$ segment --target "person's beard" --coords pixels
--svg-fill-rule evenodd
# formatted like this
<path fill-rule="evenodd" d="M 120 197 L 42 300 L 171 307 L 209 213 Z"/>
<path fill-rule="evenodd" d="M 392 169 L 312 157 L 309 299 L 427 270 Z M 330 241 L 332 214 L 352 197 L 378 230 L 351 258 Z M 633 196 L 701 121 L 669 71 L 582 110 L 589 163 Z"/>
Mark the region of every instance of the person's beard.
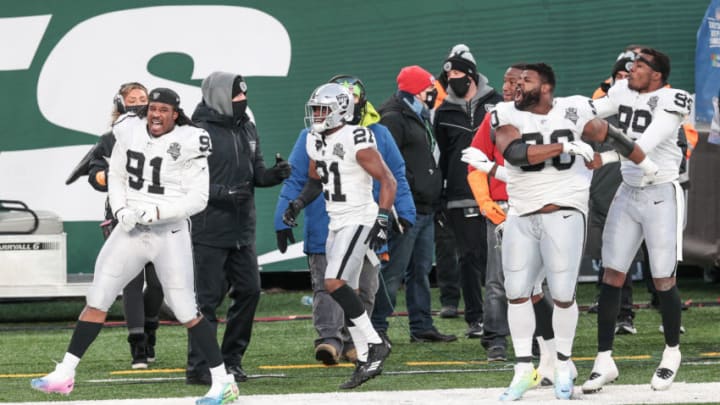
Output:
<path fill-rule="evenodd" d="M 527 110 L 531 107 L 539 103 L 540 99 L 540 89 L 536 88 L 527 92 L 522 92 L 522 100 L 514 102 L 516 108 L 520 110 Z"/>

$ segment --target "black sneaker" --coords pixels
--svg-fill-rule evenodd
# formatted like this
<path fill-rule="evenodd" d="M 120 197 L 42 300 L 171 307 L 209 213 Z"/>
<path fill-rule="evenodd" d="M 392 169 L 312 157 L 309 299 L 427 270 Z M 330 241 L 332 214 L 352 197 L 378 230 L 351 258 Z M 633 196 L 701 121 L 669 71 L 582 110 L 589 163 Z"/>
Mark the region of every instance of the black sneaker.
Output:
<path fill-rule="evenodd" d="M 148 361 L 146 351 L 146 338 L 144 333 L 140 333 L 138 334 L 130 334 L 128 337 L 128 341 L 130 345 L 130 350 L 132 358 L 131 365 L 132 369 L 146 369 L 148 366 Z"/>
<path fill-rule="evenodd" d="M 440 309 L 439 316 L 442 318 L 457 318 L 459 315 L 458 310 L 456 306 L 451 306 L 447 305 L 449 306 L 442 306 L 441 311 Z"/>
<path fill-rule="evenodd" d="M 212 386 L 212 380 L 211 376 L 209 372 L 205 373 L 198 373 L 194 372 L 186 371 L 185 383 L 188 385 L 199 385 Z"/>
<path fill-rule="evenodd" d="M 454 335 L 447 335 L 443 334 L 434 327 L 430 329 L 422 332 L 412 333 L 410 339 L 410 343 L 431 342 L 452 342 L 457 340 L 457 337 Z"/>
<path fill-rule="evenodd" d="M 483 324 L 481 321 L 475 321 L 477 322 L 472 322 L 468 324 L 468 328 L 465 334 L 467 338 L 480 338 L 482 337 L 484 333 Z"/>
<path fill-rule="evenodd" d="M 491 346 L 487 351 L 487 362 L 501 362 L 507 360 L 506 348 L 503 346 Z"/>
<path fill-rule="evenodd" d="M 248 380 L 248 376 L 245 371 L 244 371 L 240 365 L 229 365 L 231 366 L 226 366 L 227 373 L 233 375 L 234 378 L 236 382 L 245 382 Z"/>
<path fill-rule="evenodd" d="M 624 334 L 637 334 L 637 330 L 634 326 L 633 318 L 631 316 L 627 316 L 620 319 L 616 322 L 615 330 L 615 334 L 619 335 Z"/>

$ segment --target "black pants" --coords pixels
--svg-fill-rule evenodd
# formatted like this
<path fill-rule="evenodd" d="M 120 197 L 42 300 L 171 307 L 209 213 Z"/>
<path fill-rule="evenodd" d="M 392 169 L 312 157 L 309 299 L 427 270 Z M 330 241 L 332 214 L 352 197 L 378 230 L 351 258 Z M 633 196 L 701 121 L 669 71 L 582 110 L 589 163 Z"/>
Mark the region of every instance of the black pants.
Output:
<path fill-rule="evenodd" d="M 465 307 L 465 321 L 469 323 L 474 322 L 483 322 L 483 304 L 481 286 L 484 285 L 487 249 L 486 230 L 485 218 L 481 215 L 466 217 L 463 208 L 452 208 L 447 211 L 451 227 L 455 236 L 459 253 L 460 280 Z"/>
<path fill-rule="evenodd" d="M 145 269 L 123 289 L 123 307 L 128 328 L 130 334 L 141 334 L 145 332 L 144 329 L 146 320 L 157 322 L 160 310 L 164 297 L 162 287 L 155 272 L 155 269 L 152 263 L 148 263 L 145 267 Z M 147 288 L 143 291 L 145 283 L 147 283 Z"/>
<path fill-rule="evenodd" d="M 227 293 L 231 300 L 226 319 L 226 327 L 221 347 L 224 362 L 226 366 L 241 365 L 242 359 L 250 341 L 254 317 L 260 297 L 260 277 L 257 262 L 257 257 L 254 244 L 237 248 L 219 248 L 197 244 L 193 244 L 195 267 L 195 283 L 198 305 L 202 314 L 217 331 L 217 321 L 216 310 Z M 188 341 L 188 373 L 203 374 L 208 372 L 207 362 Z"/>
<path fill-rule="evenodd" d="M 440 301 L 442 306 L 447 306 L 458 307 L 459 301 L 461 296 L 460 287 L 460 271 L 458 265 L 457 245 L 445 210 L 440 214 L 436 215 L 435 222 L 435 255 L 437 284 L 440 291 Z"/>

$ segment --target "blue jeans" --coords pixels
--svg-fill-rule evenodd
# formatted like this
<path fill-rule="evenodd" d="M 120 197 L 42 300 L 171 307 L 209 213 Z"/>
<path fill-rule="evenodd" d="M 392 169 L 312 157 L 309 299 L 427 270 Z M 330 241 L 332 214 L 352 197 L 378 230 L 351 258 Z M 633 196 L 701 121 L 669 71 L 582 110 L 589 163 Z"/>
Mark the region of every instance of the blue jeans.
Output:
<path fill-rule="evenodd" d="M 390 260 L 382 264 L 380 272 L 382 277 L 376 297 L 374 310 L 371 319 L 375 330 L 385 331 L 389 328 L 387 319 L 393 312 L 396 302 L 396 295 L 401 283 L 405 279 L 407 309 L 409 314 L 410 332 L 414 334 L 433 329 L 433 321 L 431 315 L 431 301 L 429 275 L 432 267 L 434 238 L 434 226 L 433 215 L 417 214 L 416 224 L 403 234 L 391 233 L 389 241 L 389 250 Z"/>

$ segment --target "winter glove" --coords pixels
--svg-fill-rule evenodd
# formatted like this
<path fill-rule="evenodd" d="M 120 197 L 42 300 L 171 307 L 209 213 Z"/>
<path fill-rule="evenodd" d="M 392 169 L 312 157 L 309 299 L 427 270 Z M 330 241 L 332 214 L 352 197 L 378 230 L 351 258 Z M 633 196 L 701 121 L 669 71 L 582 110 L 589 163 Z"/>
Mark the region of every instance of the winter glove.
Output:
<path fill-rule="evenodd" d="M 580 141 L 574 141 L 570 142 L 566 142 L 562 143 L 563 147 L 563 153 L 567 153 L 571 155 L 578 155 L 582 157 L 586 162 L 592 162 L 594 157 L 594 151 L 591 146 L 584 142 Z"/>
<path fill-rule="evenodd" d="M 505 221 L 506 215 L 504 211 L 498 204 L 491 200 L 484 200 L 479 206 L 481 213 L 489 220 L 494 224 L 498 225 Z"/>
<path fill-rule="evenodd" d="M 289 243 L 295 243 L 295 239 L 291 228 L 287 228 L 276 231 L 277 243 L 278 248 L 281 253 L 286 253 Z"/>
<path fill-rule="evenodd" d="M 298 200 L 294 200 L 289 203 L 282 217 L 283 223 L 291 227 L 297 226 L 296 220 L 299 213 L 304 208 L 304 204 Z"/>
<path fill-rule="evenodd" d="M 135 226 L 138 222 L 138 214 L 137 210 L 130 208 L 122 208 L 116 212 L 116 217 L 118 221 L 118 226 L 126 232 L 130 232 Z"/>
<path fill-rule="evenodd" d="M 388 238 L 388 229 L 390 212 L 386 209 L 380 208 L 375 221 L 364 243 L 368 244 L 370 249 L 377 250 L 384 246 L 387 242 Z"/>
<path fill-rule="evenodd" d="M 291 168 L 290 164 L 281 157 L 280 153 L 276 153 L 276 160 L 275 165 L 268 170 L 272 173 L 271 174 L 276 180 L 276 181 L 280 182 L 289 177 L 291 173 Z"/>

